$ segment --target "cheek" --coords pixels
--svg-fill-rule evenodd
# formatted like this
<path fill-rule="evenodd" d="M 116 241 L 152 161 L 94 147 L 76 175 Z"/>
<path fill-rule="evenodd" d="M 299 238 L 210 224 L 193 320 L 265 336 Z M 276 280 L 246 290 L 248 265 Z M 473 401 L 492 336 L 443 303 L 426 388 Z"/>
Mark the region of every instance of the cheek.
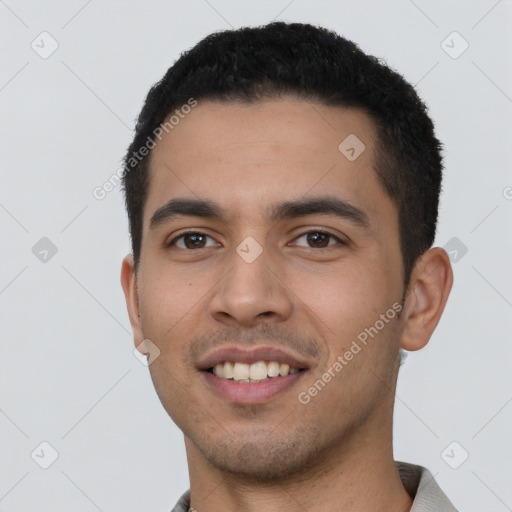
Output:
<path fill-rule="evenodd" d="M 290 287 L 301 300 L 298 304 L 315 322 L 319 327 L 329 353 L 328 358 L 331 364 L 339 357 L 352 349 L 359 354 L 347 356 L 360 362 L 354 365 L 366 364 L 367 358 L 376 359 L 387 349 L 388 342 L 384 341 L 391 332 L 395 311 L 391 310 L 383 323 L 380 315 L 386 313 L 398 299 L 399 295 L 390 281 L 394 277 L 383 267 L 382 258 L 368 256 L 352 259 L 334 267 L 317 268 L 315 272 L 302 271 L 295 273 Z M 355 341 L 360 341 L 361 351 L 351 345 Z"/>
<path fill-rule="evenodd" d="M 358 261 L 354 258 L 335 265 L 322 267 L 318 265 L 314 268 L 296 270 L 289 274 L 290 288 L 294 291 L 298 298 L 312 310 L 334 331 L 363 323 L 379 309 L 379 304 L 385 301 L 387 286 L 383 277 L 383 273 L 375 263 L 360 257 Z"/>
<path fill-rule="evenodd" d="M 169 272 L 155 266 L 151 273 L 146 273 L 143 287 L 139 292 L 140 309 L 142 326 L 146 337 L 163 342 L 163 348 L 168 345 L 170 339 L 180 340 L 183 336 L 175 336 L 175 333 L 182 332 L 193 313 L 195 308 L 201 307 L 201 300 L 205 298 L 208 288 L 202 280 L 198 279 L 193 280 L 184 278 L 177 272 Z"/>

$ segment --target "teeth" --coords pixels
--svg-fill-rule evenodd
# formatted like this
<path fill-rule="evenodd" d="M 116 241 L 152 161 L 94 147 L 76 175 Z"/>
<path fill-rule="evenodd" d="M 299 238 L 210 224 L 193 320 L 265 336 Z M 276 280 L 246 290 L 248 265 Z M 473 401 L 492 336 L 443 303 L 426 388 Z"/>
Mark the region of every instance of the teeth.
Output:
<path fill-rule="evenodd" d="M 255 380 L 261 380 L 267 378 L 267 365 L 265 362 L 262 361 L 251 364 L 249 372 L 250 379 Z"/>
<path fill-rule="evenodd" d="M 234 380 L 238 381 L 243 380 L 248 380 L 249 378 L 249 364 L 239 363 L 238 362 L 234 364 L 234 374 L 233 376 Z"/>
<path fill-rule="evenodd" d="M 224 365 L 220 364 L 215 366 L 223 366 L 223 370 L 223 375 L 219 375 L 214 371 L 215 374 L 224 378 L 229 379 L 234 378 L 234 364 L 230 362 L 225 362 Z"/>
<path fill-rule="evenodd" d="M 216 364 L 213 368 L 213 372 L 216 376 L 227 379 L 233 379 L 236 381 L 245 383 L 262 381 L 279 376 L 285 376 L 299 372 L 298 368 L 292 368 L 287 364 L 274 361 L 267 362 L 263 361 L 259 361 L 249 365 L 245 363 L 225 361 L 227 362 Z"/>
<path fill-rule="evenodd" d="M 220 364 L 215 365 L 214 370 L 214 374 L 220 377 L 224 377 L 224 366 L 222 363 L 218 363 Z"/>
<path fill-rule="evenodd" d="M 267 373 L 269 377 L 277 377 L 279 374 L 279 370 L 280 366 L 278 362 L 273 361 L 268 363 L 267 368 Z"/>

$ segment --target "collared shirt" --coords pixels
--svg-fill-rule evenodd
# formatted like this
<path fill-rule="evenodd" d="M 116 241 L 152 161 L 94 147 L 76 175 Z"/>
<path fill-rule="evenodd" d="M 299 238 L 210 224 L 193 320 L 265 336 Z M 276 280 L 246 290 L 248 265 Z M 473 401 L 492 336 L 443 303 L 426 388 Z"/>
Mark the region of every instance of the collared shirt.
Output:
<path fill-rule="evenodd" d="M 409 512 L 458 512 L 437 484 L 429 470 L 421 466 L 403 462 L 395 461 L 399 474 L 405 489 L 415 499 Z M 171 512 L 189 512 L 190 508 L 190 491 L 188 490 L 180 499 Z M 206 510 L 200 512 L 207 512 Z"/>

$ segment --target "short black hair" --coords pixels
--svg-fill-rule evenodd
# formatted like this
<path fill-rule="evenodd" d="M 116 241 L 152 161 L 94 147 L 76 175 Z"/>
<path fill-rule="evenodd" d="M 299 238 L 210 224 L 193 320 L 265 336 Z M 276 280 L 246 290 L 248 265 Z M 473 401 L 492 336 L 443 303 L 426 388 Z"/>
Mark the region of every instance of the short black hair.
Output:
<path fill-rule="evenodd" d="M 380 59 L 366 54 L 353 42 L 328 29 L 300 23 L 275 22 L 259 27 L 247 27 L 210 34 L 178 58 L 162 79 L 151 88 L 137 121 L 134 137 L 124 158 L 123 187 L 136 270 L 140 259 L 143 224 L 142 220 L 149 182 L 149 149 L 141 153 L 141 148 L 150 148 L 158 129 L 170 114 L 200 100 L 247 103 L 290 96 L 331 106 L 354 107 L 366 113 L 374 123 L 378 137 L 375 169 L 380 182 L 398 209 L 400 242 L 403 261 L 403 281 L 406 288 L 415 262 L 434 242 L 443 169 L 440 141 L 435 136 L 433 123 L 413 86 Z"/>

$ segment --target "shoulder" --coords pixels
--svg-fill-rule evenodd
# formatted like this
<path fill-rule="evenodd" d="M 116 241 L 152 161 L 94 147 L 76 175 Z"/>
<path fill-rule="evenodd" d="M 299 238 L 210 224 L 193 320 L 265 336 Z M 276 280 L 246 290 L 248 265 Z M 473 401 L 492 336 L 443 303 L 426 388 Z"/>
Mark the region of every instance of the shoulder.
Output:
<path fill-rule="evenodd" d="M 441 489 L 428 469 L 418 465 L 399 461 L 395 461 L 396 466 L 405 489 L 414 499 L 413 505 L 410 512 L 458 512 Z"/>

